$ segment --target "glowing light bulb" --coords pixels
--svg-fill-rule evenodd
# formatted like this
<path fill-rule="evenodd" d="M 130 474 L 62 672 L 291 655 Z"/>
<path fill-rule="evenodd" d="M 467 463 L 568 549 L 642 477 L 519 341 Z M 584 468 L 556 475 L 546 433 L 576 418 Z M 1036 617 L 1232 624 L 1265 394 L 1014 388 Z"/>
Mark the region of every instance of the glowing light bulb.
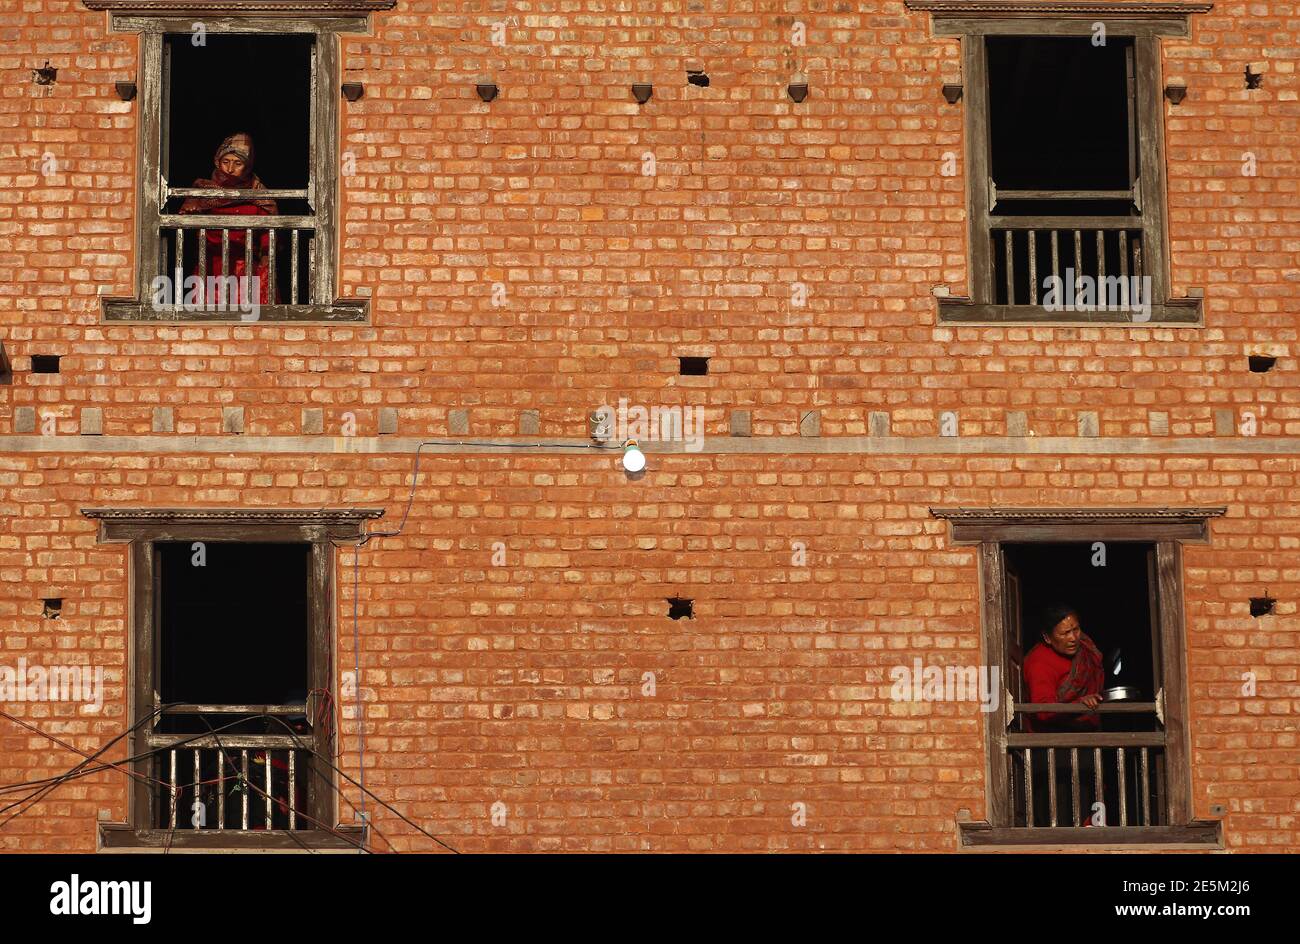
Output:
<path fill-rule="evenodd" d="M 646 461 L 644 453 L 639 448 L 635 440 L 628 440 L 625 444 L 625 449 L 622 460 L 623 468 L 630 473 L 636 473 L 644 469 Z"/>

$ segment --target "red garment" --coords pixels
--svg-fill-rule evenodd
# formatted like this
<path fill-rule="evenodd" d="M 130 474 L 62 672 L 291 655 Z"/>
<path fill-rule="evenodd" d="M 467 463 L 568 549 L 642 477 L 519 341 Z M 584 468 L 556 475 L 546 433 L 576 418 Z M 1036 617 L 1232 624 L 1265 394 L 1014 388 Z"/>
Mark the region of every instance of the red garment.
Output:
<path fill-rule="evenodd" d="M 1077 701 L 1085 694 L 1101 694 L 1101 679 L 1094 675 L 1085 691 L 1062 694 L 1062 687 L 1077 659 L 1091 657 L 1088 648 L 1081 645 L 1074 659 L 1063 656 L 1047 645 L 1040 643 L 1033 648 L 1025 659 L 1023 670 L 1024 678 L 1029 691 L 1029 701 L 1036 703 L 1069 703 Z M 1033 715 L 1023 715 L 1026 730 L 1038 732 L 1065 731 L 1095 731 L 1100 729 L 1101 719 L 1099 714 L 1068 715 L 1051 712 L 1040 712 Z"/>
<path fill-rule="evenodd" d="M 253 172 L 254 149 L 251 137 L 246 133 L 237 133 L 226 138 L 215 152 L 213 177 L 196 179 L 192 187 L 208 189 L 267 189 Z M 257 304 L 267 304 L 269 299 L 269 265 L 267 257 L 271 235 L 269 230 L 263 230 L 256 236 L 252 254 L 253 272 L 247 272 L 244 258 L 245 228 L 230 228 L 228 241 L 231 275 L 241 279 L 233 298 L 227 292 L 226 305 L 244 307 L 250 305 L 243 279 L 246 274 L 259 279 Z M 190 197 L 184 201 L 179 209 L 180 214 L 231 215 L 277 215 L 278 207 L 274 200 L 258 200 L 246 198 Z M 224 276 L 221 249 L 223 232 L 219 229 L 208 229 L 206 235 L 206 272 L 209 277 Z M 227 174 L 219 167 L 222 157 L 232 153 L 244 162 L 244 170 L 241 176 L 235 177 Z M 221 300 L 219 288 L 215 297 L 209 299 L 206 282 L 202 288 L 202 304 L 218 304 Z M 200 273 L 200 266 L 197 261 L 189 274 L 197 277 Z"/>
<path fill-rule="evenodd" d="M 243 277 L 246 273 L 244 249 L 246 231 L 242 228 L 231 228 L 228 241 L 231 275 L 241 278 L 235 297 L 227 297 L 227 305 L 247 305 Z M 263 230 L 259 233 L 254 230 L 253 267 L 252 275 L 258 279 L 258 304 L 267 304 L 269 296 L 268 290 L 269 270 L 268 255 L 270 238 L 269 230 Z M 212 277 L 223 276 L 221 247 L 222 243 L 221 230 L 208 229 L 206 233 L 207 251 L 207 274 Z M 257 204 L 239 204 L 208 211 L 215 214 L 254 215 L 270 215 Z M 220 297 L 206 298 L 207 284 L 202 288 L 205 303 L 216 304 Z M 197 261 L 189 274 L 198 276 L 200 267 Z"/>

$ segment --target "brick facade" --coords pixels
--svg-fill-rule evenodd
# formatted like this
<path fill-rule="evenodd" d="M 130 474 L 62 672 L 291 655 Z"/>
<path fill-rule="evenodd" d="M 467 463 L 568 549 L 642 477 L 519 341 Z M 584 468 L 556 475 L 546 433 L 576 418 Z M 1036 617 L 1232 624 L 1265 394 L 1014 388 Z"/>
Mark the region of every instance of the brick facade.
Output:
<path fill-rule="evenodd" d="M 384 507 L 383 530 L 401 520 L 419 438 L 517 441 L 532 410 L 540 440 L 588 442 L 590 411 L 605 403 L 704 406 L 706 440 L 700 454 L 651 452 L 646 477 L 629 482 L 615 455 L 463 447 L 425 456 L 406 531 L 361 549 L 359 574 L 367 787 L 461 850 L 954 850 L 957 818 L 985 816 L 983 726 L 973 705 L 890 703 L 888 668 L 920 656 L 936 664 L 978 664 L 981 642 L 976 552 L 954 545 L 930 506 L 1227 506 L 1207 546 L 1186 546 L 1184 580 L 1194 815 L 1220 819 L 1229 850 L 1300 851 L 1297 601 L 1300 597 L 1300 370 L 1297 366 L 1300 4 L 1222 1 L 1192 19 L 1191 38 L 1162 40 L 1165 78 L 1189 86 L 1185 102 L 1165 107 L 1172 295 L 1204 294 L 1204 327 L 938 326 L 935 294 L 968 295 L 966 179 L 939 174 L 945 153 L 963 154 L 963 106 L 945 103 L 940 85 L 961 80 L 958 42 L 932 36 L 929 16 L 896 2 L 858 4 L 668 3 L 634 14 L 596 3 L 464 13 L 462 3 L 407 3 L 371 15 L 371 34 L 342 37 L 342 80 L 365 82 L 364 98 L 340 104 L 340 201 L 339 296 L 370 299 L 369 324 L 102 324 L 99 297 L 133 294 L 138 102 L 119 102 L 112 84 L 137 74 L 137 39 L 73 0 L 23 0 L 0 15 L 0 333 L 14 378 L 0 396 L 0 616 L 5 660 L 89 662 L 107 669 L 106 707 L 97 719 L 64 704 L 0 707 L 89 752 L 128 726 L 128 553 L 100 542 L 82 507 Z M 126 820 L 127 778 L 105 773 L 67 785 L 0 832 L 0 849 L 94 850 L 97 820 Z M 77 756 L 0 718 L 0 782 L 56 776 Z M 337 664 L 352 666 L 352 549 L 339 549 L 335 576 Z M 431 843 L 381 809 L 376 847 L 424 851 Z M 357 772 L 355 706 L 343 705 L 339 766 Z M 678 376 L 678 356 L 709 356 L 708 376 Z M 666 597 L 693 598 L 694 620 L 667 620 Z M 795 106 L 784 90 L 796 70 L 808 75 L 809 100 Z M 59 374 L 31 374 L 32 354 L 61 354 Z M 1276 597 L 1275 614 L 1252 618 L 1249 597 Z M 491 24 L 514 15 L 504 48 L 491 44 Z M 474 94 L 480 74 L 501 87 L 489 105 Z M 31 80 L 46 58 L 60 71 L 50 87 Z M 1252 353 L 1278 357 L 1268 374 L 1246 369 Z M 41 616 L 45 597 L 66 600 L 57 622 Z M 1245 64 L 1265 71 L 1262 89 L 1244 88 Z M 654 97 L 638 107 L 628 88 L 653 81 Z M 958 414 L 958 436 L 939 436 L 942 413 Z M 733 436 L 735 411 L 749 412 L 750 437 Z M 1238 692 L 1245 671 L 1257 673 L 1258 696 Z M 791 565 L 792 542 L 807 544 L 807 567 Z M 794 21 L 807 24 L 807 46 L 790 44 Z M 686 69 L 705 69 L 710 87 L 687 84 Z M 791 804 L 803 802 L 807 826 L 791 825 Z M 790 302 L 794 282 L 808 286 L 805 307 Z M 506 544 L 507 565 L 492 566 L 493 543 Z"/>

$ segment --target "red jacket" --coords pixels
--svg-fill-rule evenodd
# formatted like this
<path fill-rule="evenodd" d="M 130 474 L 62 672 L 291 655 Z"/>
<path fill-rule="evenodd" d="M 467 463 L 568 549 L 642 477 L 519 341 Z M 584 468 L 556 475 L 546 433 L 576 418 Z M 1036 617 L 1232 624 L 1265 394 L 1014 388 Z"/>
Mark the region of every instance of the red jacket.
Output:
<path fill-rule="evenodd" d="M 1049 646 L 1040 643 L 1030 651 L 1024 662 L 1023 673 L 1029 696 L 1028 700 L 1033 703 L 1061 703 L 1058 694 L 1059 685 L 1070 671 L 1072 660 L 1059 654 Z M 1101 719 L 1099 714 L 1068 715 L 1049 712 L 1040 712 L 1032 715 L 1023 715 L 1026 730 L 1038 732 L 1065 731 L 1095 731 L 1100 729 Z"/>

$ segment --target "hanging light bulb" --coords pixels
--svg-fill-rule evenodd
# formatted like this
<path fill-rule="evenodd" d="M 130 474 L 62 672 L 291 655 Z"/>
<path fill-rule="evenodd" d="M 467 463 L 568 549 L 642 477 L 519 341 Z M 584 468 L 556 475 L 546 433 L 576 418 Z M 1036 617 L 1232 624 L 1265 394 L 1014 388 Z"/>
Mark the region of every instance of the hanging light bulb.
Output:
<path fill-rule="evenodd" d="M 623 468 L 630 473 L 637 473 L 644 469 L 646 462 L 644 454 L 639 448 L 636 440 L 628 440 L 625 444 L 625 449 L 622 460 Z"/>

